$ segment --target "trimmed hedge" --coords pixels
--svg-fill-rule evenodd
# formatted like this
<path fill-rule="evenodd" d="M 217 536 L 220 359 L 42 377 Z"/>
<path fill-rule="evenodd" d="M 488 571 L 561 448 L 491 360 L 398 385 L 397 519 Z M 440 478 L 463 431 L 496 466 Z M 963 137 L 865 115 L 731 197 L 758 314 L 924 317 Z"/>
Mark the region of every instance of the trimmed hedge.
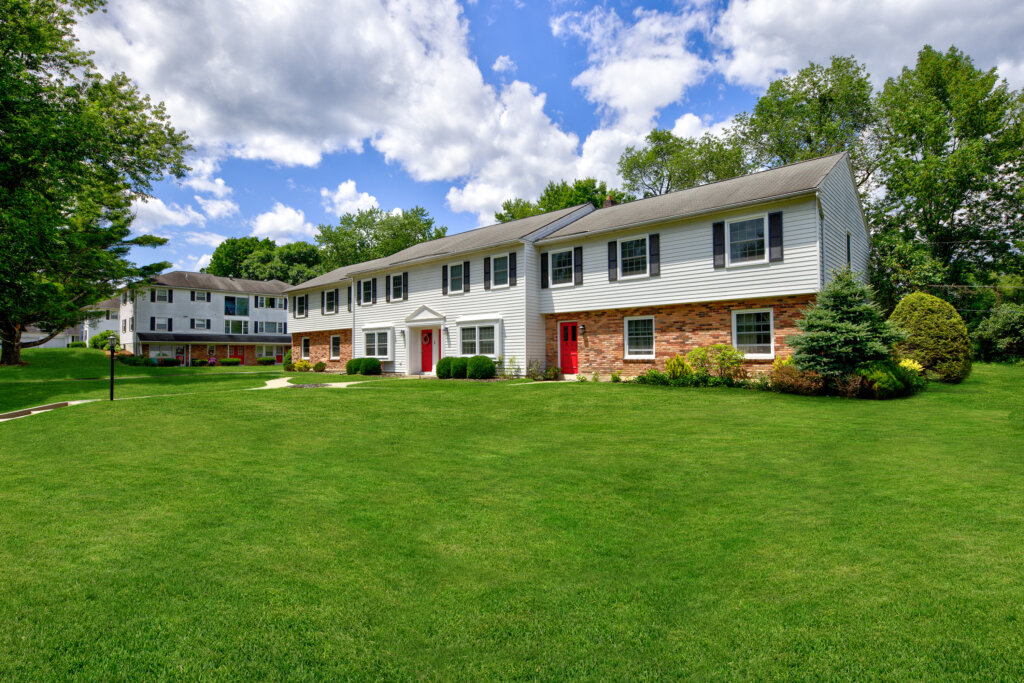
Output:
<path fill-rule="evenodd" d="M 891 323 L 906 334 L 906 339 L 897 344 L 896 349 L 900 356 L 916 360 L 928 371 L 935 373 L 942 382 L 959 383 L 971 373 L 972 350 L 967 328 L 958 312 L 951 304 L 935 296 L 920 291 L 905 296 L 895 308 L 889 319 Z"/>
<path fill-rule="evenodd" d="M 327 366 L 325 362 L 319 360 L 313 367 L 314 372 L 321 373 L 325 371 Z"/>
<path fill-rule="evenodd" d="M 363 358 L 360 368 L 360 374 L 365 375 L 379 375 L 382 373 L 381 360 L 374 358 Z"/>
<path fill-rule="evenodd" d="M 167 357 L 157 359 L 157 365 L 161 367 L 176 367 L 181 365 L 181 361 L 176 357 L 166 358 Z"/>
<path fill-rule="evenodd" d="M 491 379 L 495 377 L 496 373 L 496 366 L 493 360 L 486 356 L 478 355 L 470 358 L 467 362 L 466 376 L 470 379 Z"/>
<path fill-rule="evenodd" d="M 208 360 L 204 359 L 191 359 L 191 367 L 203 367 L 208 365 Z"/>
<path fill-rule="evenodd" d="M 242 364 L 242 360 L 238 358 L 225 358 L 219 361 L 220 365 L 227 366 L 237 366 Z"/>
<path fill-rule="evenodd" d="M 363 358 L 353 358 L 346 362 L 346 374 L 351 375 L 359 374 L 361 367 Z"/>
<path fill-rule="evenodd" d="M 263 366 L 272 365 L 276 364 L 276 359 L 273 357 L 260 357 L 255 360 L 258 365 L 265 365 Z"/>
<path fill-rule="evenodd" d="M 70 342 L 68 345 L 69 348 L 87 348 L 87 343 L 83 341 L 77 341 L 75 342 Z"/>
<path fill-rule="evenodd" d="M 438 379 L 448 379 L 452 378 L 452 365 L 453 357 L 443 357 L 438 362 L 435 369 L 435 374 Z"/>
<path fill-rule="evenodd" d="M 464 357 L 452 357 L 452 363 L 451 368 L 452 370 L 451 377 L 458 379 L 465 379 L 467 375 L 468 359 Z"/>

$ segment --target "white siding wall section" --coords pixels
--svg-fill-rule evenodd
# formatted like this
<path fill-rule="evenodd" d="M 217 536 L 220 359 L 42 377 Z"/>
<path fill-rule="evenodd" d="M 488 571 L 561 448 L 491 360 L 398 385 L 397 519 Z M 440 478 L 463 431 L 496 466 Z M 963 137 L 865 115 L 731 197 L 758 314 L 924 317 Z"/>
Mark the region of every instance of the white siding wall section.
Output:
<path fill-rule="evenodd" d="M 526 286 L 525 307 L 525 332 L 526 336 L 524 356 L 516 357 L 522 371 L 526 371 L 532 362 L 537 361 L 544 367 L 546 360 L 546 345 L 544 320 L 541 313 L 540 278 L 540 270 L 539 251 L 531 246 L 526 248 L 520 275 L 520 279 Z"/>
<path fill-rule="evenodd" d="M 812 195 L 798 200 L 770 203 L 755 208 L 674 223 L 667 223 L 639 230 L 615 232 L 579 240 L 535 245 L 538 258 L 541 252 L 583 246 L 583 285 L 539 289 L 539 312 L 543 314 L 735 299 L 793 295 L 816 292 L 819 288 L 819 238 L 817 205 Z M 734 219 L 774 211 L 783 211 L 783 242 L 784 260 L 780 262 L 715 269 L 713 263 L 712 224 L 717 221 Z M 609 281 L 607 243 L 612 240 L 651 234 L 660 234 L 660 276 Z M 539 264 L 528 275 L 530 287 L 539 288 Z"/>
<path fill-rule="evenodd" d="M 440 328 L 440 357 L 461 355 L 460 340 L 460 324 L 495 324 L 496 353 L 508 358 L 515 356 L 520 366 L 525 368 L 526 347 L 525 336 L 525 301 L 529 284 L 525 279 L 524 248 L 521 244 L 459 255 L 427 264 L 357 275 L 356 281 L 377 277 L 377 304 L 354 306 L 353 357 L 365 357 L 365 332 L 391 330 L 390 359 L 381 363 L 385 372 L 405 373 L 416 370 L 417 361 L 410 367 L 410 352 L 417 355 L 421 352 L 419 331 L 426 327 Z M 515 251 L 517 260 L 517 286 L 484 290 L 484 258 L 505 255 Z M 442 295 L 442 266 L 470 260 L 470 292 Z M 385 292 L 385 275 L 398 275 L 409 272 L 409 294 L 407 300 L 387 302 Z M 436 325 L 406 320 L 416 313 L 419 320 L 441 319 Z"/>
<path fill-rule="evenodd" d="M 824 236 L 824 272 L 826 280 L 831 278 L 831 274 L 846 265 L 846 236 L 848 232 L 851 237 L 851 268 L 866 280 L 868 272 L 870 244 L 867 229 L 864 222 L 858 195 L 851 178 L 848 165 L 845 161 L 838 164 L 827 174 L 819 189 L 819 198 L 824 216 L 823 230 Z"/>
<path fill-rule="evenodd" d="M 172 318 L 172 333 L 207 334 L 224 334 L 224 320 L 238 320 L 249 321 L 249 334 L 255 334 L 254 321 L 288 323 L 288 328 L 291 332 L 291 322 L 284 309 L 255 308 L 255 294 L 239 292 L 211 292 L 211 302 L 199 301 L 191 301 L 190 290 L 173 289 L 173 302 L 151 302 L 148 289 L 139 292 L 134 306 L 136 319 L 135 332 L 150 332 L 150 317 Z M 225 316 L 225 298 L 229 296 L 248 298 L 248 316 Z M 191 329 L 190 319 L 209 319 L 212 327 L 207 330 Z M 121 315 L 131 316 L 133 305 L 121 305 Z"/>
<path fill-rule="evenodd" d="M 288 311 L 288 327 L 289 333 L 294 333 L 343 329 L 351 329 L 353 322 L 353 314 L 348 311 L 348 296 L 347 292 L 350 282 L 346 281 L 328 287 L 320 288 L 293 294 L 289 294 Z M 337 312 L 333 314 L 321 314 L 321 296 L 324 291 L 338 289 L 338 299 Z M 296 317 L 293 302 L 294 297 L 308 295 L 308 309 L 305 317 Z M 378 290 L 378 294 L 382 295 L 382 290 Z"/>

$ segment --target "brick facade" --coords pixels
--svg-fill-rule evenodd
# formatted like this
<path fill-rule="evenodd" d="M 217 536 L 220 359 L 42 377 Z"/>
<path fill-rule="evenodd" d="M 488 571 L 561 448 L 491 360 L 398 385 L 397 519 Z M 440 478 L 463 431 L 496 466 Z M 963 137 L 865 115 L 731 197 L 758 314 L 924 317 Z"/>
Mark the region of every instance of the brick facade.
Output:
<path fill-rule="evenodd" d="M 813 301 L 814 295 L 794 296 L 647 307 L 551 314 L 545 316 L 546 360 L 548 367 L 558 365 L 559 342 L 558 323 L 574 321 L 586 327 L 586 333 L 579 336 L 578 347 L 579 373 L 589 375 L 595 372 L 606 375 L 618 370 L 623 376 L 635 376 L 653 365 L 663 371 L 665 359 L 678 354 L 684 354 L 696 347 L 719 343 L 732 344 L 732 311 L 739 309 L 773 308 L 775 353 L 777 357 L 792 353 L 784 339 L 796 332 L 795 321 L 801 317 L 806 306 Z M 624 317 L 654 316 L 655 360 L 624 359 Z M 749 360 L 748 369 L 756 370 L 770 366 L 770 360 Z"/>
<path fill-rule="evenodd" d="M 307 336 L 310 340 L 309 362 L 315 364 L 320 361 L 325 362 L 329 370 L 339 370 L 344 371 L 345 365 L 352 357 L 352 329 L 341 329 L 339 330 L 315 331 L 296 333 L 292 333 L 292 359 L 294 363 L 301 359 L 301 340 Z M 330 360 L 330 340 L 331 336 L 340 336 L 341 349 L 340 360 Z"/>

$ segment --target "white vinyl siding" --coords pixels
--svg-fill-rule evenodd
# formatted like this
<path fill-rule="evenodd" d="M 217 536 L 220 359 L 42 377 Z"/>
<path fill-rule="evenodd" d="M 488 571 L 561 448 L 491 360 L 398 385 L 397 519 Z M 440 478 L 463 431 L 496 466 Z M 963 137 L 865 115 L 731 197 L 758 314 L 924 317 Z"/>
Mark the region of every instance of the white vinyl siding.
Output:
<path fill-rule="evenodd" d="M 571 287 L 552 287 L 538 291 L 540 314 L 571 313 L 594 310 L 783 296 L 816 292 L 820 287 L 817 206 L 812 196 L 789 201 L 769 203 L 759 210 L 765 213 L 783 211 L 784 261 L 745 267 L 713 269 L 712 223 L 752 215 L 750 210 L 719 214 L 683 221 L 663 223 L 642 233 L 614 232 L 568 243 L 582 246 L 583 284 Z M 608 280 L 608 242 L 644 236 L 649 233 L 660 234 L 660 276 L 612 281 Z M 564 248 L 560 245 L 540 243 L 536 247 L 537 252 L 549 252 Z"/>
<path fill-rule="evenodd" d="M 348 310 L 348 287 L 353 285 L 353 293 L 352 310 L 358 309 L 357 302 L 359 294 L 355 289 L 354 283 L 346 282 L 334 283 L 329 287 L 312 290 L 296 295 L 296 299 L 305 297 L 316 304 L 309 308 L 304 316 L 300 315 L 295 317 L 287 315 L 288 324 L 287 331 L 293 334 L 297 334 L 313 331 L 325 331 L 341 329 L 352 329 L 353 313 Z M 319 303 L 322 291 L 328 290 L 332 291 L 338 289 L 337 314 L 322 314 Z"/>
<path fill-rule="evenodd" d="M 846 238 L 850 235 L 850 266 L 853 271 L 859 273 L 863 279 L 867 279 L 870 245 L 867 230 L 861 213 L 858 195 L 845 162 L 840 162 L 828 173 L 822 183 L 819 193 L 823 217 L 822 227 L 824 259 L 821 275 L 826 282 L 835 271 L 842 269 L 846 264 Z"/>

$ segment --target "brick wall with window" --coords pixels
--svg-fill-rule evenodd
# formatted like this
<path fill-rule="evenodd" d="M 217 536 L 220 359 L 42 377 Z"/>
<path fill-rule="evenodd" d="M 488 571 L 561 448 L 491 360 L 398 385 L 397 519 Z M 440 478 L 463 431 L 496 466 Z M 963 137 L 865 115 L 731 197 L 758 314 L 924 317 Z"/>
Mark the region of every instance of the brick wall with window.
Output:
<path fill-rule="evenodd" d="M 549 367 L 559 363 L 558 322 L 575 321 L 586 330 L 578 336 L 578 372 L 589 375 L 596 372 L 606 376 L 616 370 L 624 376 L 634 376 L 653 365 L 663 371 L 665 359 L 678 353 L 684 355 L 695 347 L 719 343 L 730 344 L 746 344 L 756 352 L 763 352 L 766 318 L 761 311 L 771 310 L 771 339 L 776 357 L 789 355 L 792 351 L 785 343 L 786 337 L 797 332 L 795 324 L 815 295 L 801 295 L 768 299 L 750 299 L 704 303 L 553 314 L 545 315 L 546 362 Z M 627 329 L 640 352 L 632 355 L 646 355 L 647 336 L 653 326 L 653 358 L 626 358 Z M 760 357 L 748 360 L 747 367 L 755 371 L 769 368 L 772 359 Z M 734 340 L 734 316 L 740 314 L 737 327 L 738 340 Z"/>
<path fill-rule="evenodd" d="M 313 364 L 321 361 L 325 362 L 329 370 L 344 370 L 346 362 L 352 358 L 352 331 L 348 329 L 335 330 L 313 331 L 292 334 L 292 362 L 302 359 L 302 338 L 309 338 L 309 356 L 308 361 Z M 338 357 L 332 359 L 332 337 L 339 337 L 334 342 L 333 349 Z"/>

